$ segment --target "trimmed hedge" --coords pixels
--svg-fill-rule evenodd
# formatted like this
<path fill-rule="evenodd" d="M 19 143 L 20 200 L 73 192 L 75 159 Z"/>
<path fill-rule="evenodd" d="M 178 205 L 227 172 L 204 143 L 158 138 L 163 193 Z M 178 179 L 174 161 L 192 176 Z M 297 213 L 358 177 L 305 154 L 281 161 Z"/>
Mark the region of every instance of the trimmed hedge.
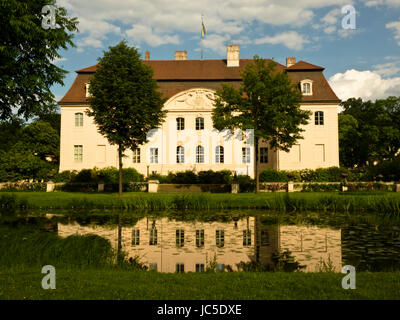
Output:
<path fill-rule="evenodd" d="M 113 167 L 107 167 L 102 169 L 96 168 L 90 169 L 84 169 L 80 171 L 64 171 L 57 174 L 53 177 L 52 181 L 58 183 L 56 182 L 79 183 L 91 183 L 96 184 L 102 182 L 106 184 L 111 183 L 118 183 L 119 179 L 119 172 L 117 168 Z M 123 174 L 123 183 L 138 182 L 143 182 L 145 177 L 136 170 L 137 169 L 131 168 L 125 168 L 122 170 Z"/>

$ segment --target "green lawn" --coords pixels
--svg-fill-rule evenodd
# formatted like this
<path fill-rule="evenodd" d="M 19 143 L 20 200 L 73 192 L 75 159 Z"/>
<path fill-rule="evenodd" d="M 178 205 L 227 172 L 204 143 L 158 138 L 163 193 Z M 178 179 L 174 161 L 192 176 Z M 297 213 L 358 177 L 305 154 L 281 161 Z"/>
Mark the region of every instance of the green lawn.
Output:
<path fill-rule="evenodd" d="M 80 193 L 56 192 L 52 193 L 40 192 L 0 192 L 0 206 L 21 208 L 44 209 L 101 209 L 108 208 L 131 209 L 161 210 L 170 209 L 188 209 L 199 210 L 222 209 L 268 209 L 284 211 L 316 210 L 314 211 L 373 212 L 395 214 L 400 214 L 400 193 L 379 192 L 373 193 L 340 193 L 336 192 L 316 193 L 267 193 L 255 194 L 251 193 L 235 194 L 214 194 L 208 193 L 186 194 L 160 194 L 138 193 L 125 193 L 121 198 L 116 194 Z M 15 200 L 10 200 L 11 195 L 15 195 Z"/>
<path fill-rule="evenodd" d="M 153 272 L 98 269 L 56 269 L 56 290 L 44 290 L 41 286 L 42 276 L 40 268 L 30 268 L 17 271 L 5 270 L 0 271 L 0 299 L 136 299 L 140 300 L 167 299 L 192 299 L 196 300 L 207 299 L 223 300 L 232 299 L 351 299 L 400 299 L 400 273 L 358 273 L 356 277 L 356 289 L 344 290 L 341 285 L 343 274 L 323 273 L 212 273 L 163 274 Z"/>

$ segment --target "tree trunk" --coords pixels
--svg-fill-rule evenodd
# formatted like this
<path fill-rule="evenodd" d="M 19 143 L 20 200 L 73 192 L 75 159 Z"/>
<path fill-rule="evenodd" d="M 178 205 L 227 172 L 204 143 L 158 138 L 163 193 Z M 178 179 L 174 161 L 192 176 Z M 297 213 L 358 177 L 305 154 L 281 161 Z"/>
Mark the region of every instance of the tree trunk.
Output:
<path fill-rule="evenodd" d="M 259 157 L 258 152 L 259 154 L 258 146 L 259 142 L 257 137 L 255 137 L 255 149 L 254 166 L 255 180 L 256 182 L 255 193 L 259 193 L 259 175 L 258 171 Z"/>
<path fill-rule="evenodd" d="M 123 153 L 122 152 L 122 148 L 120 144 L 118 149 L 119 163 L 119 196 L 122 196 L 122 157 Z"/>

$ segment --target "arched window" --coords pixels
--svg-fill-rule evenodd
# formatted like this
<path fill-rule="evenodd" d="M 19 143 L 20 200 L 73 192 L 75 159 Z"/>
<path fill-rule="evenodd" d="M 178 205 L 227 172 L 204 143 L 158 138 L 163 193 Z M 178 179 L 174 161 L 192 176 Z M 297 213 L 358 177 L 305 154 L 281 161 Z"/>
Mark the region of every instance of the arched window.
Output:
<path fill-rule="evenodd" d="M 184 163 L 184 147 L 182 146 L 178 146 L 177 149 L 176 160 L 177 158 L 177 163 Z"/>
<path fill-rule="evenodd" d="M 196 163 L 204 163 L 204 147 L 199 145 L 199 146 L 196 147 Z"/>
<path fill-rule="evenodd" d="M 75 127 L 82 127 L 83 125 L 83 113 L 75 113 Z"/>
<path fill-rule="evenodd" d="M 316 111 L 315 114 L 315 125 L 324 125 L 324 112 L 322 111 Z"/>
<path fill-rule="evenodd" d="M 197 117 L 196 120 L 196 130 L 204 130 L 204 118 L 200 117 Z"/>
<path fill-rule="evenodd" d="M 216 163 L 224 163 L 224 147 L 222 146 L 217 146 L 216 149 Z"/>
<path fill-rule="evenodd" d="M 313 80 L 307 79 L 300 81 L 301 89 L 301 91 L 303 95 L 313 95 L 313 87 L 312 89 Z"/>
<path fill-rule="evenodd" d="M 185 124 L 184 118 L 179 117 L 179 118 L 176 119 L 177 125 L 177 130 L 184 130 Z"/>

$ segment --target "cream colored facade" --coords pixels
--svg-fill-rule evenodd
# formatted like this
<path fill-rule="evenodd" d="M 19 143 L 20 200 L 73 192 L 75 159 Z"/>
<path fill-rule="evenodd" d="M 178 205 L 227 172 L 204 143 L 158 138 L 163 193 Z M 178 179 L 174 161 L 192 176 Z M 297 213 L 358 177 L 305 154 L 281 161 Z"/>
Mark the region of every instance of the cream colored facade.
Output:
<path fill-rule="evenodd" d="M 139 261 L 149 266 L 154 265 L 159 272 L 176 272 L 176 264 L 183 265 L 184 272 L 196 272 L 196 265 L 203 265 L 204 269 L 216 258 L 216 263 L 225 267 L 230 266 L 236 272 L 238 263 L 243 262 L 257 261 L 263 264 L 272 264 L 272 255 L 289 249 L 296 261 L 305 266 L 304 272 L 318 272 L 322 261 L 328 265 L 329 260 L 334 272 L 340 272 L 342 267 L 341 242 L 341 230 L 337 229 L 313 226 L 262 225 L 259 218 L 250 217 L 226 223 L 218 222 L 188 222 L 176 221 L 166 218 L 153 220 L 148 218 L 144 218 L 138 221 L 134 227 L 120 227 L 120 235 L 121 250 L 132 258 L 138 257 Z M 84 226 L 74 223 L 66 225 L 58 223 L 58 236 L 65 237 L 76 234 L 80 235 L 95 234 L 105 238 L 111 242 L 112 247 L 116 249 L 118 245 L 118 227 Z M 204 234 L 204 245 L 198 246 L 196 240 L 196 230 L 202 230 Z M 223 231 L 223 242 L 217 243 L 217 232 Z M 177 229 L 183 237 L 178 237 L 184 241 L 177 244 Z"/>
<path fill-rule="evenodd" d="M 140 163 L 134 163 L 132 150 L 127 151 L 123 160 L 123 167 L 133 167 L 143 174 L 154 173 L 167 174 L 171 172 L 190 170 L 198 171 L 207 170 L 229 170 L 234 171 L 238 174 L 247 174 L 253 177 L 254 155 L 254 140 L 252 132 L 248 131 L 243 138 L 241 130 L 236 130 L 232 136 L 228 129 L 220 132 L 213 128 L 212 114 L 214 91 L 202 88 L 195 88 L 175 95 L 166 102 L 165 108 L 168 112 L 164 124 L 158 129 L 152 130 L 148 136 L 148 143 L 140 147 Z M 260 164 L 260 169 L 268 167 L 284 170 L 338 166 L 338 125 L 337 104 L 313 105 L 303 105 L 302 108 L 313 111 L 309 124 L 305 126 L 304 138 L 294 145 L 290 152 L 278 151 L 268 149 L 268 162 Z M 77 170 L 96 167 L 100 168 L 112 166 L 118 167 L 118 156 L 116 146 L 112 146 L 98 131 L 92 119 L 86 115 L 88 105 L 61 106 L 61 128 L 60 171 L 69 170 Z M 203 147 L 203 164 L 196 161 L 196 151 L 198 146 Z M 323 125 L 315 125 L 315 115 L 316 111 L 323 112 Z M 184 148 L 184 154 L 183 163 L 177 163 L 177 150 L 180 146 Z M 217 146 L 223 146 L 223 163 L 217 163 Z M 204 118 L 204 129 L 196 131 L 196 118 Z M 157 148 L 158 157 L 157 162 L 151 160 L 151 148 Z M 177 118 L 184 118 L 184 130 L 177 130 Z M 76 146 L 82 146 L 82 159 L 76 157 Z M 243 148 L 247 148 L 250 156 L 243 159 Z M 82 114 L 83 122 L 76 121 L 77 114 Z M 259 147 L 267 147 L 266 144 Z"/>

